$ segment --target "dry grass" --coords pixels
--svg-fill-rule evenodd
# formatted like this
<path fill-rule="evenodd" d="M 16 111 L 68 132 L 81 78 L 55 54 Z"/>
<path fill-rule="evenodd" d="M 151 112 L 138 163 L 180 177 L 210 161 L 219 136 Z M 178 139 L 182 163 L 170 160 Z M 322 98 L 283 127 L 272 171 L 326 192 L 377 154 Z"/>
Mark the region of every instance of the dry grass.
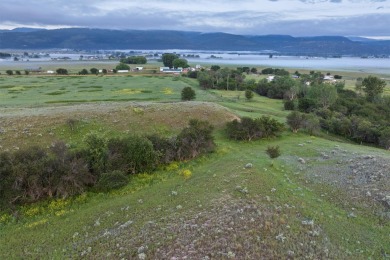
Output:
<path fill-rule="evenodd" d="M 157 133 L 163 135 L 170 135 L 179 131 L 187 124 L 190 119 L 198 119 L 210 121 L 219 129 L 227 122 L 237 117 L 223 107 L 212 103 L 200 102 L 158 103 L 136 102 L 113 103 L 96 103 L 67 106 L 58 106 L 39 108 L 33 108 L 1 109 L 0 124 L 0 150 L 13 150 L 35 144 L 46 146 L 59 139 L 69 142 L 78 142 L 87 132 L 96 131 L 108 134 L 114 134 L 129 133 L 134 134 Z"/>

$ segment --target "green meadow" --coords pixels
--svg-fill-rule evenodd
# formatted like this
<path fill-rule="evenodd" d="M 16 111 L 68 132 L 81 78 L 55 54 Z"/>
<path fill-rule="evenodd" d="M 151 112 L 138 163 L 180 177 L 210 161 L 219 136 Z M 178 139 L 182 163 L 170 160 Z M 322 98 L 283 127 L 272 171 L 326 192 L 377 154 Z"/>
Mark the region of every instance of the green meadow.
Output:
<path fill-rule="evenodd" d="M 80 103 L 102 101 L 128 101 L 132 100 L 147 101 L 178 101 L 181 97 L 181 90 L 188 85 L 181 77 L 172 77 L 163 75 L 157 76 L 134 76 L 130 75 L 116 76 L 94 76 L 24 76 L 0 77 L 0 106 L 37 106 L 56 103 Z M 208 93 L 199 92 L 198 99 L 203 100 L 208 100 Z"/>
<path fill-rule="evenodd" d="M 294 134 L 287 129 L 277 138 L 247 142 L 232 141 L 225 136 L 224 124 L 234 118 L 245 116 L 256 118 L 266 114 L 284 123 L 288 112 L 283 110 L 283 101 L 256 96 L 248 102 L 243 91 L 201 90 L 194 79 L 166 76 L 90 76 L 28 76 L 0 77 L 0 122 L 5 131 L 0 136 L 2 150 L 32 144 L 48 145 L 56 139 L 64 140 L 71 146 L 80 142 L 87 133 L 93 132 L 108 136 L 157 133 L 170 136 L 186 125 L 190 118 L 206 119 L 215 126 L 214 136 L 217 147 L 216 151 L 190 161 L 173 163 L 160 167 L 157 171 L 132 176 L 128 186 L 106 193 L 87 192 L 71 198 L 50 200 L 23 206 L 14 213 L 0 212 L 0 259 L 279 259 L 387 259 L 390 254 L 390 220 L 388 209 L 366 193 L 377 188 L 384 192 L 389 192 L 389 182 L 385 179 L 368 183 L 356 181 L 351 169 L 352 165 L 374 158 L 385 167 L 390 163 L 390 153 L 384 150 L 360 145 L 321 132 L 317 137 L 302 132 Z M 196 101 L 180 102 L 180 91 L 188 85 L 196 90 Z M 270 146 L 280 146 L 282 156 L 271 160 L 264 151 Z M 368 161 L 358 169 L 365 173 L 373 161 Z M 69 119 L 77 119 L 74 129 L 69 127 Z"/>

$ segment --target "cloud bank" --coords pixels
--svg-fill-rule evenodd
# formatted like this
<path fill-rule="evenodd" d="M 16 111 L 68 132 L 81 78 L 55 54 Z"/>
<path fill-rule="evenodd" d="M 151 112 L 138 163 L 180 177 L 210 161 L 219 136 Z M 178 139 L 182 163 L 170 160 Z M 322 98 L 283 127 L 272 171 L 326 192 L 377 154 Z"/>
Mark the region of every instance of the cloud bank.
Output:
<path fill-rule="evenodd" d="M 0 4 L 0 27 L 7 29 L 18 27 L 41 27 L 45 28 L 84 27 L 114 29 L 138 29 L 179 30 L 209 32 L 222 32 L 257 35 L 268 34 L 288 34 L 296 36 L 331 35 L 347 35 L 388 36 L 390 20 L 390 4 L 388 0 L 245 0 L 238 1 L 234 0 L 216 0 L 212 1 L 200 0 L 168 0 L 164 1 L 152 0 L 147 1 L 101 0 L 90 1 L 70 0 L 32 0 L 28 1 L 16 0 L 2 0 Z"/>

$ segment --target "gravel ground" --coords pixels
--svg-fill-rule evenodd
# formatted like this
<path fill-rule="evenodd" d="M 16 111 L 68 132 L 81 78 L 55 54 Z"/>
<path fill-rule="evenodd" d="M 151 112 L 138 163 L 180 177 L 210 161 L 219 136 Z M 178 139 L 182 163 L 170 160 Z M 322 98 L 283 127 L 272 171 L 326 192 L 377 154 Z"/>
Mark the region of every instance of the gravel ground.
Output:
<path fill-rule="evenodd" d="M 302 173 L 305 180 L 317 184 L 323 184 L 332 187 L 344 195 L 346 200 L 354 201 L 358 205 L 365 207 L 377 209 L 377 213 L 385 217 L 390 220 L 390 159 L 386 151 L 369 154 L 348 150 L 336 145 L 333 149 L 325 150 L 317 150 L 319 156 L 306 158 L 296 157 L 287 159 L 291 162 L 294 161 L 298 173 Z"/>

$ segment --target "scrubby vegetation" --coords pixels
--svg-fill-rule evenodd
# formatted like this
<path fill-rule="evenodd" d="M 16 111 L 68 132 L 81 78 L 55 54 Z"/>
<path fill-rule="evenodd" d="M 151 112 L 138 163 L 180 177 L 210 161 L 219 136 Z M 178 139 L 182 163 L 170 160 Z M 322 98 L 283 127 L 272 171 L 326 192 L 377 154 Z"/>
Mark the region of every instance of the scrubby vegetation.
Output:
<path fill-rule="evenodd" d="M 212 152 L 215 146 L 212 134 L 213 127 L 207 121 L 190 120 L 188 127 L 184 128 L 177 136 L 169 139 L 157 136 L 146 137 L 129 135 L 125 137 L 105 138 L 93 133 L 86 135 L 84 142 L 80 147 L 70 150 L 66 144 L 60 141 L 52 144 L 49 149 L 33 146 L 13 152 L 0 152 L 0 169 L 1 185 L 0 193 L 1 197 L 0 206 L 1 211 L 19 205 L 34 202 L 47 198 L 64 198 L 79 194 L 94 186 L 99 190 L 108 190 L 112 188 L 117 188 L 126 184 L 126 176 L 155 170 L 160 165 L 172 162 L 192 159 L 204 153 Z"/>
<path fill-rule="evenodd" d="M 244 140 L 249 141 L 264 138 L 268 138 L 277 136 L 284 129 L 284 125 L 276 120 L 268 116 L 263 116 L 259 118 L 254 119 L 247 117 L 243 117 L 240 121 L 236 119 L 226 124 L 226 132 L 229 138 L 237 140 Z"/>

